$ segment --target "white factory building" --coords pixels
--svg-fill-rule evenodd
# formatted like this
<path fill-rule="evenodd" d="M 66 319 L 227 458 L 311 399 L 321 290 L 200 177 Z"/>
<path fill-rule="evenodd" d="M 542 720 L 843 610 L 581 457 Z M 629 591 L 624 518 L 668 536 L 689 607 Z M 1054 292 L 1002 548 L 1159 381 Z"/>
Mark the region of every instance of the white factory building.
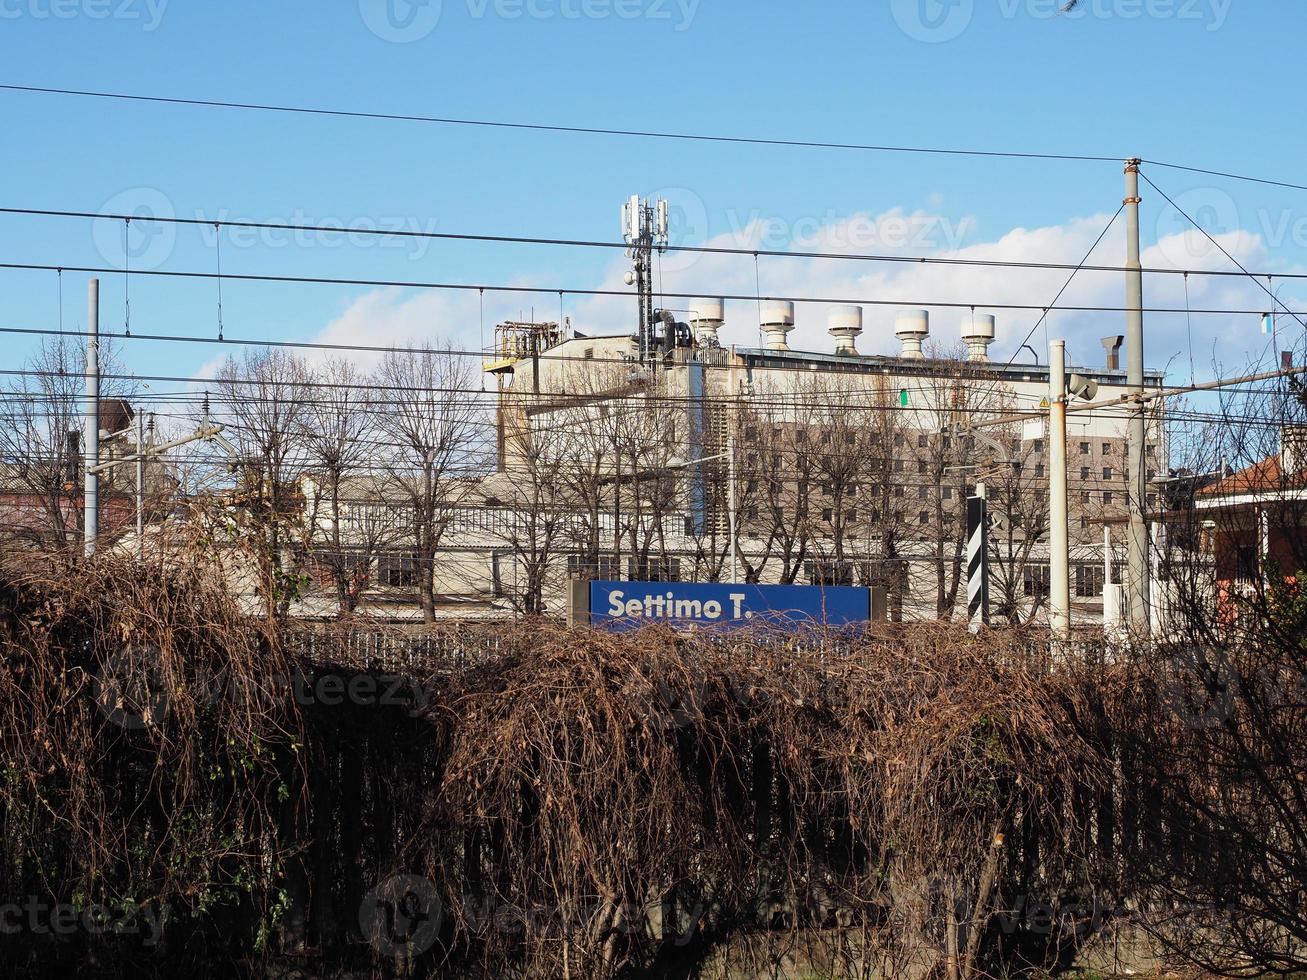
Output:
<path fill-rule="evenodd" d="M 995 318 L 963 309 L 944 328 L 924 310 L 882 311 L 900 346 L 896 355 L 861 355 L 857 346 L 866 326 L 862 307 L 838 306 L 829 311 L 830 352 L 791 350 L 795 304 L 695 299 L 685 323 L 662 314 L 647 335 L 587 336 L 556 324 L 503 324 L 486 369 L 499 380 L 499 469 L 471 505 L 540 499 L 522 487 L 589 464 L 591 487 L 577 490 L 570 530 L 549 543 L 553 554 L 544 606 L 556 612 L 568 577 L 825 582 L 898 582 L 903 616 L 932 616 L 958 602 L 962 501 L 982 483 L 991 503 L 997 570 L 1036 613 L 1047 584 L 1046 400 L 1050 375 L 1046 364 L 990 360 Z M 1073 602 L 1082 618 L 1099 616 L 1105 579 L 1104 532 L 1115 535 L 1114 559 L 1124 558 L 1121 524 L 1126 514 L 1125 411 L 1107 409 L 1070 414 L 1068 435 Z M 451 575 L 483 577 L 488 595 L 511 599 L 517 586 L 521 532 L 499 528 L 449 538 Z M 1106 338 L 1101 363 L 1067 368 L 1099 385 L 1099 401 L 1126 393 L 1126 375 L 1118 361 L 1121 338 Z M 760 322 L 758 347 L 720 344 L 728 313 Z M 1167 476 L 1159 403 L 1154 403 L 1147 457 L 1150 478 Z M 1164 376 L 1150 371 L 1145 386 L 1160 389 Z M 507 506 L 499 520 L 511 523 L 520 504 Z"/>

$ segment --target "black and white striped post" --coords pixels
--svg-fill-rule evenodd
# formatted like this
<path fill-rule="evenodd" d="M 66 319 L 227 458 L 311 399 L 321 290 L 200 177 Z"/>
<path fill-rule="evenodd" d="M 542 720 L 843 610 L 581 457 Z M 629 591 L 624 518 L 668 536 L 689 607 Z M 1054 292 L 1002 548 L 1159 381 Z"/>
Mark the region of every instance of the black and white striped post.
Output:
<path fill-rule="evenodd" d="M 974 496 L 967 498 L 967 586 L 969 631 L 979 634 L 981 626 L 989 624 L 989 584 L 987 548 L 988 534 L 987 504 L 984 484 L 977 484 Z"/>

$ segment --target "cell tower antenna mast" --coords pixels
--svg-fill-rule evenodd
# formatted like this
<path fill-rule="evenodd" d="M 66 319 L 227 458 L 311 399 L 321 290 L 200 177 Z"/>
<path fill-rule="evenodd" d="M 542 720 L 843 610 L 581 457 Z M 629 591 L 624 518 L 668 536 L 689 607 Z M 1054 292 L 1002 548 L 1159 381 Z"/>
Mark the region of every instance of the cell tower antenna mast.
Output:
<path fill-rule="evenodd" d="M 641 364 L 652 366 L 656 361 L 655 326 L 653 304 L 653 255 L 655 250 L 661 253 L 666 250 L 669 238 L 669 212 L 667 200 L 661 199 L 651 202 L 634 195 L 623 205 L 622 216 L 623 237 L 627 245 L 627 255 L 632 261 L 632 269 L 626 274 L 626 283 L 637 287 L 638 308 L 637 335 L 638 356 Z"/>

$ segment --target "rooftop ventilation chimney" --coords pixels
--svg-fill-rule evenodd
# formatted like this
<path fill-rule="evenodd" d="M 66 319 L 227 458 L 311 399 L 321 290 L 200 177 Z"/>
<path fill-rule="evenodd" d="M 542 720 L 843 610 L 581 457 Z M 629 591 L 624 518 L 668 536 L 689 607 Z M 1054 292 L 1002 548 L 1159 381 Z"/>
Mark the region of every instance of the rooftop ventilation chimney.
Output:
<path fill-rule="evenodd" d="M 828 319 L 830 335 L 835 339 L 835 355 L 857 356 L 856 339 L 863 331 L 863 309 L 859 306 L 842 306 L 832 306 Z"/>
<path fill-rule="evenodd" d="M 1281 474 L 1286 477 L 1299 474 L 1307 465 L 1307 426 L 1297 425 L 1284 425 L 1281 429 L 1281 447 L 1280 462 Z"/>
<path fill-rule="evenodd" d="M 787 301 L 768 301 L 762 304 L 761 313 L 761 327 L 766 337 L 766 348 L 770 350 L 788 351 L 787 334 L 794 329 L 794 303 Z"/>
<path fill-rule="evenodd" d="M 720 347 L 718 332 L 725 322 L 724 301 L 719 298 L 706 298 L 697 298 L 692 301 L 691 324 L 696 339 L 701 347 Z"/>
<path fill-rule="evenodd" d="M 901 356 L 910 359 L 923 359 L 922 343 L 929 334 L 929 313 L 925 310 L 906 310 L 900 312 L 896 318 L 895 333 L 902 344 Z"/>
<path fill-rule="evenodd" d="M 1124 336 L 1111 336 L 1102 338 L 1101 343 L 1106 352 L 1106 367 L 1110 370 L 1119 370 L 1120 366 L 1119 352 L 1124 340 Z"/>
<path fill-rule="evenodd" d="M 964 320 L 961 329 L 961 337 L 967 348 L 967 360 L 988 363 L 988 347 L 995 339 L 995 317 L 992 315 L 972 313 L 969 318 Z"/>

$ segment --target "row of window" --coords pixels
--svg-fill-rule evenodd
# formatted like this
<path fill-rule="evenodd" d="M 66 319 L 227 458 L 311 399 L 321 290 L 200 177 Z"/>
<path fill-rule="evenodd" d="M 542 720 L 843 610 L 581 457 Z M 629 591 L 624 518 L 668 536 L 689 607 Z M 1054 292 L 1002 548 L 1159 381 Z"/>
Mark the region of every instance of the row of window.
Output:
<path fill-rule="evenodd" d="M 570 578 L 662 582 L 681 582 L 681 565 L 680 557 L 668 556 L 631 557 L 622 562 L 613 554 L 602 554 L 595 557 L 572 555 L 567 556 L 567 573 Z M 895 586 L 907 581 L 907 562 L 902 559 L 872 560 L 814 560 L 805 561 L 803 576 L 809 584 L 831 586 L 874 585 Z M 415 555 L 390 553 L 378 556 L 375 581 L 378 586 L 389 588 L 414 588 L 419 581 L 419 561 Z M 1075 597 L 1096 598 L 1104 595 L 1105 567 L 1100 563 L 1077 563 L 1073 568 Z M 1049 564 L 1031 563 L 1023 568 L 1023 594 L 1028 597 L 1047 597 L 1050 589 Z M 1124 563 L 1114 562 L 1113 581 L 1120 583 L 1124 575 Z M 495 575 L 496 595 L 503 592 L 496 560 Z M 362 562 L 357 560 L 357 570 L 363 571 Z"/>
<path fill-rule="evenodd" d="M 1116 444 L 1105 441 L 1101 443 L 1101 455 L 1112 455 L 1116 450 Z M 1088 441 L 1081 441 L 1079 444 L 1079 451 L 1080 455 L 1087 455 L 1091 453 L 1092 447 L 1092 443 Z M 1148 443 L 1145 448 L 1146 455 L 1153 458 L 1156 454 L 1156 448 L 1154 444 Z M 1038 440 L 1036 444 L 1036 449 L 1042 449 L 1042 440 Z"/>
<path fill-rule="evenodd" d="M 863 436 L 865 441 L 874 444 L 880 444 L 883 440 L 881 432 L 858 429 L 845 429 L 842 434 L 842 439 L 837 440 L 835 431 L 828 429 L 821 430 L 817 441 L 823 445 L 834 445 L 838 440 L 849 446 L 857 445 L 859 435 Z M 810 429 L 796 426 L 792 431 L 795 442 L 800 444 L 809 442 Z M 744 428 L 744 438 L 746 442 L 757 442 L 759 437 L 759 428 L 751 425 Z M 924 449 L 931 447 L 931 435 L 924 433 L 919 433 L 916 438 L 916 447 Z M 893 435 L 892 442 L 894 447 L 904 447 L 908 441 L 906 433 L 897 432 Z M 952 436 L 941 436 L 939 444 L 943 449 L 952 449 Z M 967 435 L 962 442 L 963 448 L 970 448 L 973 444 L 973 438 Z M 775 428 L 772 433 L 773 437 L 779 438 L 785 433 L 783 429 Z"/>
<path fill-rule="evenodd" d="M 1074 595 L 1078 598 L 1096 598 L 1102 596 L 1105 588 L 1105 567 L 1103 562 L 1075 564 L 1072 569 L 1074 580 Z M 1050 592 L 1050 568 L 1048 564 L 1027 564 L 1023 569 L 1023 594 L 1027 597 L 1036 597 L 1047 598 Z M 1119 583 L 1123 581 L 1124 571 L 1124 562 L 1113 562 L 1113 581 Z"/>

